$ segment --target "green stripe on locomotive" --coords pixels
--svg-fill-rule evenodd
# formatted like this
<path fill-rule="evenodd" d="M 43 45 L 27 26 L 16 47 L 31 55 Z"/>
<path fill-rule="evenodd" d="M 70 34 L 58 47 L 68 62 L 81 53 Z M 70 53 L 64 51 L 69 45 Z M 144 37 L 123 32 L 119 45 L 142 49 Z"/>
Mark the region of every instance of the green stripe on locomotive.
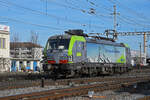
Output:
<path fill-rule="evenodd" d="M 128 44 L 124 43 L 125 47 L 130 48 Z"/>
<path fill-rule="evenodd" d="M 126 49 L 127 47 L 129 49 L 130 48 L 129 45 L 124 43 L 125 48 L 124 46 L 125 50 L 124 49 L 125 54 L 124 55 L 123 53 L 119 59 L 117 59 L 117 63 L 126 63 L 127 62 L 126 58 L 127 60 L 126 54 L 127 56 L 126 52 L 127 54 Z"/>
<path fill-rule="evenodd" d="M 76 41 L 85 42 L 86 42 L 85 38 L 82 36 L 80 36 L 72 35 L 70 40 L 68 52 L 68 56 L 72 56 L 73 52 L 72 54 L 73 49 L 72 51 L 74 45 Z M 80 51 L 79 53 L 78 51 L 77 56 L 81 56 L 82 55 Z M 72 62 L 67 62 L 70 63 L 74 63 Z"/>
<path fill-rule="evenodd" d="M 72 35 L 69 46 L 68 52 L 68 56 L 72 56 L 72 49 L 74 45 L 75 42 L 78 41 L 85 42 L 86 41 L 84 37 L 82 36 L 78 36 Z"/>
<path fill-rule="evenodd" d="M 122 56 L 117 60 L 117 63 L 126 63 L 126 58 L 124 54 L 120 55 Z"/>

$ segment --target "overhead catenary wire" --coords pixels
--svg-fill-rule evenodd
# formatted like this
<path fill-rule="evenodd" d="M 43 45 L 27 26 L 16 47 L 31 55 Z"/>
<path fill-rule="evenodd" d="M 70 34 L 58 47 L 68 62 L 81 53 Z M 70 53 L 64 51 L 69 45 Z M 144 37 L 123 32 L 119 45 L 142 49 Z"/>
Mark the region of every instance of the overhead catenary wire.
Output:
<path fill-rule="evenodd" d="M 150 28 L 150 25 L 146 25 L 139 23 L 138 23 L 131 19 L 129 19 L 124 16 L 119 16 L 118 18 L 124 22 L 129 24 L 141 27 L 143 27 L 147 28 L 145 27 Z"/>
<path fill-rule="evenodd" d="M 33 23 L 25 21 L 20 20 L 7 17 L 3 16 L 0 16 L 0 18 L 9 20 L 14 22 L 18 22 L 18 23 L 32 25 L 33 26 L 45 28 L 57 30 L 66 30 L 64 29 L 58 28 L 50 26 L 38 24 Z"/>
<path fill-rule="evenodd" d="M 139 19 L 137 20 L 137 16 L 135 21 L 135 18 L 132 18 L 132 17 L 127 17 L 127 15 L 125 15 L 123 13 L 120 14 L 119 20 L 123 21 L 124 22 L 131 25 L 133 25 L 141 28 L 141 27 L 144 27 L 144 28 L 150 28 L 150 25 L 149 25 L 144 22 L 144 23 L 142 23 L 142 20 L 140 20 Z M 117 2 L 117 0 L 116 0 L 116 2 L 112 0 L 107 0 L 116 5 L 117 4 L 117 5 L 120 5 L 120 8 L 121 8 L 123 7 L 129 10 L 131 10 L 129 12 L 132 11 L 132 12 L 135 12 L 133 10 L 127 7 L 125 7 L 124 5 L 123 6 L 119 2 Z M 142 18 L 140 16 L 138 16 L 139 18 Z M 137 13 L 136 14 L 137 15 Z M 133 14 L 133 13 L 132 14 Z M 135 13 L 134 14 L 135 14 Z M 133 26 L 132 26 L 133 27 Z"/>
<path fill-rule="evenodd" d="M 85 23 L 81 23 L 81 22 L 68 19 L 58 16 L 53 15 L 48 13 L 37 10 L 36 10 L 29 8 L 19 5 L 16 4 L 9 1 L 0 1 L 2 3 L 6 3 L 4 4 L 10 5 L 17 6 L 15 7 L 21 8 L 25 10 L 29 11 L 35 14 L 45 15 L 49 17 L 54 18 L 58 20 L 58 19 L 66 22 L 67 20 L 67 22 L 76 24 L 85 25 Z M 95 24 L 91 25 L 96 28 L 104 28 L 104 26 L 94 25 Z"/>
<path fill-rule="evenodd" d="M 9 6 L 5 4 L 0 4 L 2 6 L 9 8 Z"/>
<path fill-rule="evenodd" d="M 94 7 L 101 8 L 105 9 L 107 11 L 112 12 L 112 9 L 110 9 L 106 7 L 103 5 L 102 4 L 102 3 L 99 5 L 91 1 L 87 1 L 88 3 Z M 102 12 L 100 12 L 95 8 L 91 8 L 94 9 L 96 14 L 99 16 L 103 17 L 104 18 L 108 18 L 108 19 L 112 17 L 108 15 L 110 14 L 105 15 L 107 14 L 102 14 Z"/>
<path fill-rule="evenodd" d="M 60 6 L 67 7 L 67 8 L 71 8 L 71 9 L 77 10 L 83 12 L 83 13 L 91 14 L 91 15 L 94 15 L 95 17 L 100 18 L 105 20 L 106 19 L 106 20 L 110 20 L 111 16 L 105 14 L 100 13 L 97 9 L 93 8 L 82 9 L 79 6 L 74 6 L 75 4 L 69 3 L 69 4 L 71 4 L 71 5 L 66 5 L 59 2 L 59 3 L 55 1 L 49 1 L 49 2 L 52 2 L 55 3 L 56 5 L 60 5 Z M 97 7 L 99 6 L 94 4 L 93 2 L 94 5 Z M 91 9 L 93 10 L 91 11 Z M 93 11 L 93 13 L 91 13 Z M 68 3 L 68 2 L 67 2 Z"/>
<path fill-rule="evenodd" d="M 77 4 L 77 3 L 72 1 L 71 3 L 71 0 L 67 0 L 69 1 L 65 0 L 65 3 L 68 5 L 72 5 L 77 8 L 80 8 L 81 6 L 81 4 L 84 4 L 80 2 L 80 6 L 78 5 Z M 77 0 L 77 2 L 78 2 L 78 1 Z"/>
<path fill-rule="evenodd" d="M 29 11 L 35 14 L 35 13 L 38 14 L 44 15 L 55 18 L 58 20 L 68 21 L 69 22 L 81 25 L 90 26 L 88 25 L 87 24 L 76 21 L 70 20 L 62 17 L 49 14 L 48 14 L 44 12 L 40 11 L 25 7 L 21 6 L 11 2 L 7 2 L 7 0 L 5 1 L 0 1 L 1 2 L 2 2 L 6 5 L 7 4 L 8 6 L 8 4 L 21 8 Z M 127 18 L 124 16 L 120 19 L 126 20 L 126 22 L 130 23 L 130 20 L 132 23 L 130 24 L 138 26 L 149 27 L 149 25 L 144 25 L 140 23 L 134 21 L 134 19 L 132 22 L 131 20 L 133 19 Z M 98 28 L 106 28 L 108 27 L 102 26 L 100 26 L 92 24 L 93 27 Z M 92 15 L 96 15 L 95 16 L 100 18 L 98 13 L 96 12 L 97 13 Z"/>
<path fill-rule="evenodd" d="M 112 17 L 111 16 L 109 16 L 109 14 L 107 15 L 106 14 L 102 14 L 102 12 L 101 13 L 96 8 L 92 8 L 90 7 L 90 10 L 89 7 L 87 8 L 89 11 L 86 10 L 86 9 L 84 9 L 84 13 L 87 13 L 94 16 L 95 17 L 99 19 L 100 19 L 101 22 L 105 22 L 109 20 L 110 21 Z M 94 7 L 100 8 L 100 7 L 102 8 L 100 3 L 100 5 L 98 5 L 94 3 L 95 2 L 87 1 L 88 4 L 91 4 Z M 76 6 L 75 3 L 74 4 L 67 1 L 65 2 L 73 7 L 74 6 L 74 8 L 80 8 L 81 6 Z M 55 4 L 63 4 L 59 2 L 59 3 L 55 1 Z M 111 9 L 108 8 L 107 11 L 113 11 Z M 68 5 L 65 5 L 64 7 L 67 7 Z M 75 9 L 75 10 L 79 10 L 79 9 Z M 106 21 L 103 21 L 103 20 L 106 20 Z M 89 26 L 91 26 L 90 24 Z M 82 10 L 83 11 L 83 9 Z M 54 2 L 54 1 L 53 1 Z M 75 6 L 74 5 L 75 5 Z M 105 8 L 104 8 L 105 9 Z M 81 10 L 81 9 L 80 9 Z M 109 10 L 108 10 L 109 9 Z M 108 27 L 107 27 L 108 28 Z"/>
<path fill-rule="evenodd" d="M 117 1 L 119 5 L 125 8 L 127 9 L 125 10 L 129 10 L 128 11 L 132 13 L 130 14 L 133 14 L 142 19 L 143 20 L 144 20 L 149 21 L 150 19 L 150 18 L 147 17 L 141 13 L 137 12 L 130 8 L 122 4 L 118 1 L 116 0 L 116 3 Z M 146 20 L 146 19 L 147 19 L 148 20 Z"/>
<path fill-rule="evenodd" d="M 109 0 L 111 3 L 116 4 L 121 8 L 125 8 L 123 9 L 129 12 L 127 13 L 131 13 L 129 14 L 137 16 L 136 19 L 137 20 L 139 20 L 141 22 L 148 22 L 150 19 L 150 18 L 147 17 L 140 13 L 135 11 L 127 6 L 126 6 L 117 0 L 113 1 L 114 0 Z M 139 18 L 141 19 L 138 19 Z"/>
<path fill-rule="evenodd" d="M 82 11 L 80 12 L 86 13 L 86 9 L 81 8 L 83 9 L 79 8 L 81 7 L 76 7 L 72 5 L 69 5 L 63 4 L 59 2 L 59 3 L 55 1 L 47 1 L 50 3 L 56 4 L 56 5 L 69 8 L 75 10 Z"/>
<path fill-rule="evenodd" d="M 126 23 L 131 24 L 131 25 L 135 25 L 139 27 L 149 28 L 150 26 L 150 25 L 143 23 L 138 22 L 137 20 L 130 18 L 132 17 L 129 18 L 124 15 L 121 14 L 121 18 L 120 16 L 119 19 Z M 111 0 L 109 0 L 111 3 L 116 4 L 115 1 Z M 92 4 L 94 4 L 93 2 Z M 131 26 L 133 27 L 135 26 Z M 116 1 L 117 1 L 118 0 L 116 0 Z"/>
<path fill-rule="evenodd" d="M 101 13 L 97 10 L 95 8 L 90 8 L 90 7 L 85 9 L 84 7 L 84 9 L 73 5 L 67 5 L 59 2 L 53 1 L 48 1 L 49 3 L 53 3 L 60 6 L 68 8 L 75 10 L 80 11 L 83 13 L 91 14 L 90 11 L 92 9 L 95 11 L 96 14 L 97 12 L 98 16 L 103 16 L 101 17 L 105 18 L 109 17 L 109 15 L 106 15 Z"/>
<path fill-rule="evenodd" d="M 87 2 L 96 7 L 99 7 L 105 9 L 107 11 L 111 12 L 114 11 L 110 8 L 106 7 L 101 3 L 100 5 L 96 4 L 95 3 L 91 1 L 87 1 Z"/>

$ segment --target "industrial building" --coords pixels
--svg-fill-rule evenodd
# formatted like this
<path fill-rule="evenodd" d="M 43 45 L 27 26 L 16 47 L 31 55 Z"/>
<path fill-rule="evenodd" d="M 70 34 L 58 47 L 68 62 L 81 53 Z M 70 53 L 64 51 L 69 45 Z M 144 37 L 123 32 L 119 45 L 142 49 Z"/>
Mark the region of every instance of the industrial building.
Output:
<path fill-rule="evenodd" d="M 10 71 L 10 54 L 9 56 L 10 50 L 10 37 L 9 26 L 4 25 L 0 25 L 0 72 Z"/>
<path fill-rule="evenodd" d="M 11 42 L 10 44 L 10 48 L 11 64 L 11 71 L 36 71 L 40 69 L 41 69 L 42 66 L 41 65 L 40 61 L 42 58 L 42 47 L 40 45 L 29 42 Z"/>

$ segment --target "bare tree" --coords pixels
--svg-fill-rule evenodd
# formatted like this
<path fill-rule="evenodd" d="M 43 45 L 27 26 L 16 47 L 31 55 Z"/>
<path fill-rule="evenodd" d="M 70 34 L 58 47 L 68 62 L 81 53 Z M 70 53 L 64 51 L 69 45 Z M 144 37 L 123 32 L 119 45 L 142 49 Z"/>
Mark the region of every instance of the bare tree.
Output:
<path fill-rule="evenodd" d="M 20 41 L 19 34 L 17 33 L 12 33 L 11 42 L 19 42 Z"/>
<path fill-rule="evenodd" d="M 15 52 L 17 52 L 16 45 L 15 46 L 16 42 L 19 42 L 20 41 L 19 34 L 17 33 L 12 33 L 12 36 L 10 41 L 12 42 L 11 47 L 12 50 L 16 50 L 15 51 L 12 55 L 13 57 L 17 57 L 18 54 Z"/>
<path fill-rule="evenodd" d="M 30 42 L 37 44 L 38 44 L 39 40 L 38 41 L 39 38 L 38 33 L 37 33 L 32 30 L 31 31 Z"/>

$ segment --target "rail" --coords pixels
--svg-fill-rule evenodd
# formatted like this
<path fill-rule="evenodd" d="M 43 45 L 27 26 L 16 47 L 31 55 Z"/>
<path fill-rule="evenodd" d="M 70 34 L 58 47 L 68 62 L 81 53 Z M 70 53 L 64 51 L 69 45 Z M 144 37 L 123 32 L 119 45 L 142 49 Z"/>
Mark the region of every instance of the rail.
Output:
<path fill-rule="evenodd" d="M 110 82 L 111 81 L 107 81 L 102 83 L 88 84 L 81 86 L 76 86 L 67 88 L 59 89 L 49 90 L 45 91 L 37 92 L 26 94 L 17 95 L 5 97 L 1 97 L 0 100 L 15 100 L 22 99 L 39 100 L 54 100 L 66 97 L 77 96 L 81 95 L 85 95 L 89 92 L 87 91 L 92 91 L 96 92 L 100 91 L 116 89 L 123 87 L 121 86 L 126 86 L 134 84 L 140 82 L 142 82 L 150 80 L 150 77 L 148 76 L 144 76 L 142 77 L 135 77 L 121 78 L 119 79 L 117 78 Z"/>

